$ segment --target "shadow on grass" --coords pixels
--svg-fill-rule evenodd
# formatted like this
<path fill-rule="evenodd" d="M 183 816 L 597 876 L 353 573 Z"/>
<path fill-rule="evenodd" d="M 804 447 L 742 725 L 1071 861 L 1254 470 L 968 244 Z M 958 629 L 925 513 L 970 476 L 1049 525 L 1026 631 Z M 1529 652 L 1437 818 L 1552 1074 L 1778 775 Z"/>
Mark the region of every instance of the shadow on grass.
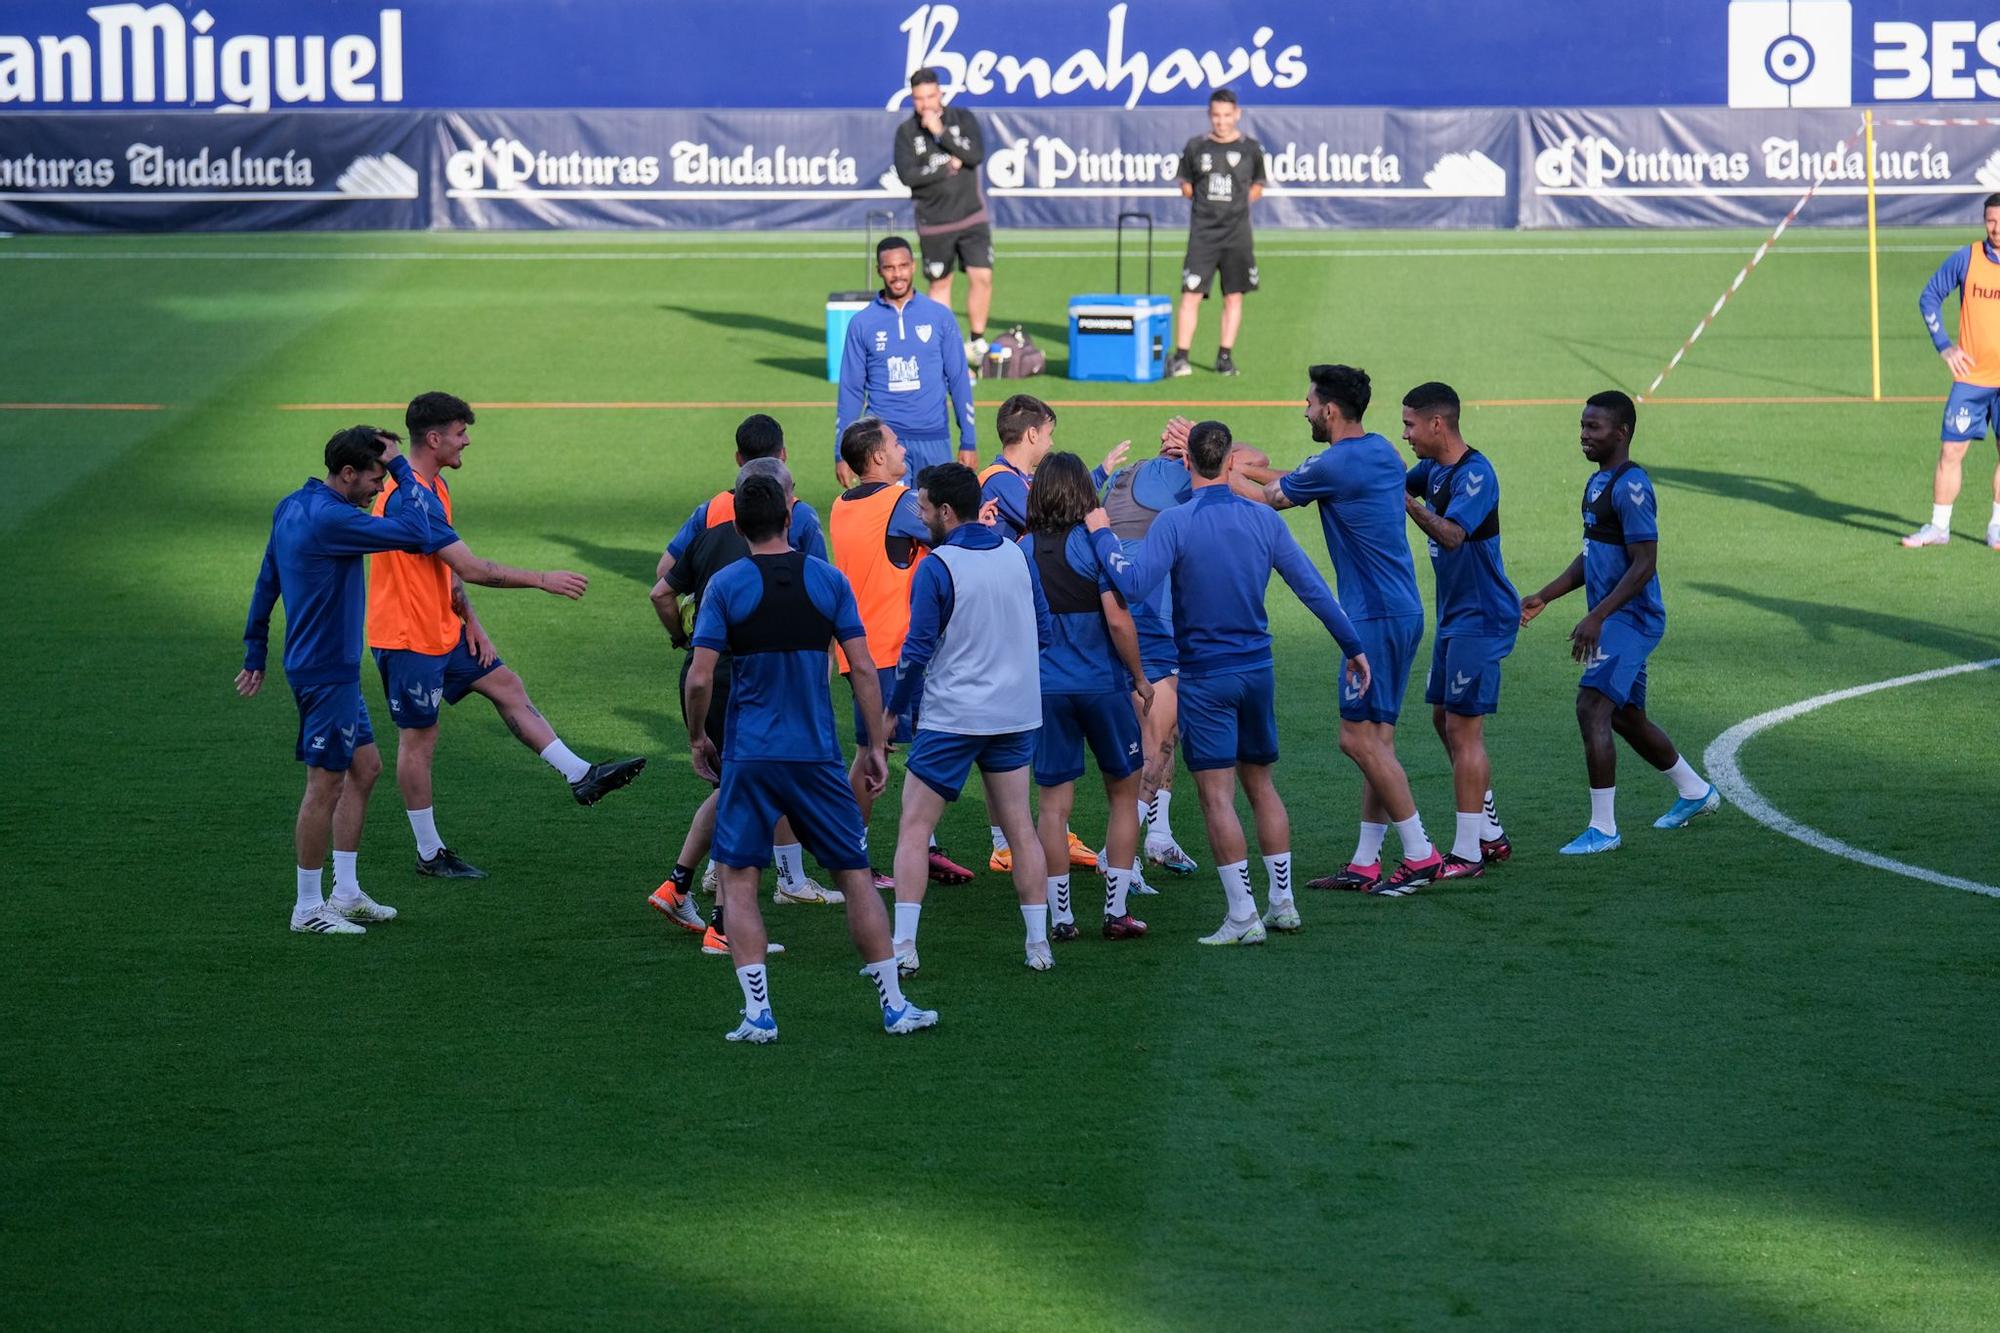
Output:
<path fill-rule="evenodd" d="M 808 324 L 749 309 L 711 309 L 675 304 L 663 304 L 658 309 L 688 317 L 715 327 L 741 331 L 769 333 L 823 345 L 826 329 L 820 324 Z"/>
<path fill-rule="evenodd" d="M 824 356 L 814 357 L 759 357 L 757 363 L 777 370 L 806 377 L 831 389 L 832 385 L 826 378 L 826 362 Z"/>
<path fill-rule="evenodd" d="M 1992 656 L 2000 646 L 2000 639 L 1918 619 L 1860 607 L 1771 596 L 1721 584 L 1698 582 L 1688 585 L 1696 591 L 1729 599 L 1764 612 L 1794 620 L 1815 643 L 1831 643 L 1836 630 L 1858 631 L 1898 643 L 1927 647 L 1960 660 L 1972 660 Z"/>
<path fill-rule="evenodd" d="M 656 550 L 609 546 L 566 534 L 548 533 L 543 538 L 573 550 L 579 560 L 616 577 L 631 579 L 649 587 L 653 584 L 661 552 Z"/>
<path fill-rule="evenodd" d="M 1856 506 L 1824 496 L 1806 486 L 1790 480 L 1699 469 L 1648 465 L 1646 471 L 1656 482 L 1721 498 L 1760 504 L 1819 521 L 1900 537 L 1909 529 L 1899 514 Z"/>

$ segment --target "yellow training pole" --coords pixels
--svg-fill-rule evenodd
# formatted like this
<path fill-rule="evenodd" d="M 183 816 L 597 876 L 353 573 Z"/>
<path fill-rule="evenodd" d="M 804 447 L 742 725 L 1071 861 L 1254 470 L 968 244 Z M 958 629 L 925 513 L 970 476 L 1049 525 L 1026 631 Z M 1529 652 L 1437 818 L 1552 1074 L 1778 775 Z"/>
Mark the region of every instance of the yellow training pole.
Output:
<path fill-rule="evenodd" d="M 1872 401 L 1882 401 L 1876 198 L 1876 161 L 1872 110 L 1864 111 L 1864 135 L 1865 139 L 1868 257 L 1869 275 Z"/>

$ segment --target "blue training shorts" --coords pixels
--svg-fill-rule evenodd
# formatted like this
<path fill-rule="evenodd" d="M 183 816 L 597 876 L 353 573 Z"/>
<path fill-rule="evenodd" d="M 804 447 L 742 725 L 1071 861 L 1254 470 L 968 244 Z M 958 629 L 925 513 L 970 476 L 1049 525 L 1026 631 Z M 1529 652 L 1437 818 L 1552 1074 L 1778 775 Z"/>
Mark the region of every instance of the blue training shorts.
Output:
<path fill-rule="evenodd" d="M 1122 691 L 1089 695 L 1044 695 L 1042 699 L 1043 724 L 1038 736 L 1034 758 L 1034 780 L 1037 786 L 1050 787 L 1072 782 L 1083 775 L 1086 743 L 1101 773 L 1109 780 L 1121 779 L 1141 769 L 1143 762 L 1141 732 L 1130 696 Z"/>
<path fill-rule="evenodd" d="M 1395 724 L 1400 714 L 1411 671 L 1424 632 L 1424 617 L 1419 614 L 1355 621 L 1354 628 L 1370 667 L 1371 681 L 1366 691 L 1357 691 L 1346 675 L 1342 658 L 1336 648 L 1336 671 L 1339 675 L 1339 714 L 1344 721 Z"/>
<path fill-rule="evenodd" d="M 1183 674 L 1178 681 L 1179 726 L 1186 765 L 1194 771 L 1231 767 L 1239 763 L 1266 765 L 1275 763 L 1279 753 L 1273 668 L 1267 666 L 1243 672 L 1194 677 Z"/>
<path fill-rule="evenodd" d="M 911 694 L 907 711 L 896 717 L 894 729 L 888 739 L 891 743 L 907 745 L 913 738 L 921 705 L 924 682 L 921 673 Z M 881 667 L 876 668 L 879 688 L 885 707 L 893 697 L 901 679 L 900 666 Z M 859 699 L 853 699 L 854 735 L 856 747 L 865 745 L 868 732 Z M 848 679 L 852 691 L 851 674 Z"/>
<path fill-rule="evenodd" d="M 454 705 L 471 691 L 473 684 L 504 664 L 497 656 L 491 666 L 482 666 L 469 647 L 464 631 L 450 654 L 434 655 L 399 649 L 373 649 L 393 722 L 399 729 L 423 729 L 437 725 L 441 703 Z"/>
<path fill-rule="evenodd" d="M 788 818 L 800 843 L 829 871 L 857 870 L 869 868 L 866 831 L 845 769 L 838 760 L 796 761 L 732 759 L 724 766 L 716 811 L 712 853 L 719 866 L 764 868 L 772 863 L 774 827 L 780 818 Z"/>
<path fill-rule="evenodd" d="M 1579 680 L 1579 688 L 1595 690 L 1619 706 L 1630 706 L 1643 710 L 1646 702 L 1646 660 L 1660 641 L 1660 636 L 1645 634 L 1625 621 L 1614 618 L 1605 624 L 1596 652 Z"/>
<path fill-rule="evenodd" d="M 1463 635 L 1439 636 L 1435 641 L 1425 696 L 1427 702 L 1444 707 L 1447 712 L 1464 716 L 1480 716 L 1497 712 L 1502 660 L 1512 652 L 1516 638 L 1515 632 L 1496 636 Z"/>
<path fill-rule="evenodd" d="M 1027 767 L 1035 757 L 1038 729 L 988 735 L 966 735 L 919 728 L 906 758 L 907 773 L 925 783 L 947 801 L 956 801 L 975 763 L 982 773 L 1004 773 Z"/>
<path fill-rule="evenodd" d="M 1178 673 L 1178 648 L 1171 622 L 1161 617 L 1149 616 L 1135 616 L 1134 621 L 1141 659 L 1142 669 L 1148 682 L 1155 683 L 1164 678 Z"/>
<path fill-rule="evenodd" d="M 1960 442 L 1984 439 L 1990 424 L 2000 437 L 2000 388 L 1986 387 L 1954 382 L 1948 395 L 1943 416 L 1941 440 L 1947 442 Z"/>
<path fill-rule="evenodd" d="M 293 690 L 300 717 L 295 757 L 308 766 L 342 773 L 351 767 L 356 750 L 375 743 L 371 722 L 357 681 L 326 685 L 294 686 Z"/>
<path fill-rule="evenodd" d="M 897 432 L 898 441 L 906 449 L 906 467 L 905 484 L 914 487 L 919 474 L 929 466 L 955 461 L 958 452 L 953 448 L 949 434 L 938 437 L 907 436 Z"/>

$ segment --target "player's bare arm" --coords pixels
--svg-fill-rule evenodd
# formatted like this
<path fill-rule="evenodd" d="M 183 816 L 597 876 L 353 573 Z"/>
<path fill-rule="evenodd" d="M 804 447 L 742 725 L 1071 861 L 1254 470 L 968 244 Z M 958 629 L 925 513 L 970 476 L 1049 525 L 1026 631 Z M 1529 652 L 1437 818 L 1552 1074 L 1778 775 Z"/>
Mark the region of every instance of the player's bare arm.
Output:
<path fill-rule="evenodd" d="M 1951 371 L 1955 380 L 1962 381 L 1968 380 L 1975 368 L 1975 359 L 1954 342 L 1939 354 Z"/>
<path fill-rule="evenodd" d="M 257 694 L 261 688 L 266 673 L 261 670 L 250 670 L 246 669 L 238 672 L 233 683 L 240 697 L 248 698 Z"/>
<path fill-rule="evenodd" d="M 879 796 L 887 787 L 886 745 L 894 723 L 887 715 L 873 658 L 864 634 L 841 641 L 840 646 L 850 665 L 849 679 L 861 717 L 867 725 L 868 735 L 858 739 L 857 751 L 850 773 L 871 796 Z"/>
<path fill-rule="evenodd" d="M 1406 511 L 1412 519 L 1427 536 L 1445 550 L 1455 550 L 1465 542 L 1465 531 L 1457 522 L 1436 514 L 1418 496 L 1405 494 Z"/>
<path fill-rule="evenodd" d="M 1525 627 L 1545 609 L 1547 604 L 1571 593 L 1584 585 L 1584 558 L 1579 554 L 1563 572 L 1537 592 L 1522 599 L 1520 624 Z"/>
<path fill-rule="evenodd" d="M 689 647 L 689 639 L 686 632 L 679 597 L 663 576 L 653 586 L 648 596 L 673 646 L 684 650 Z"/>
<path fill-rule="evenodd" d="M 706 723 L 713 696 L 714 673 L 720 656 L 715 649 L 698 647 L 693 652 L 684 689 L 685 714 L 687 719 L 691 763 L 697 776 L 711 783 L 719 782 L 719 756 L 706 733 Z"/>
<path fill-rule="evenodd" d="M 1123 601 L 1115 591 L 1106 591 L 1100 595 L 1106 627 L 1115 651 L 1134 682 L 1133 692 L 1139 699 L 1142 714 L 1149 713 L 1154 695 L 1154 687 L 1146 678 L 1134 623 Z"/>
<path fill-rule="evenodd" d="M 1118 443 L 1107 452 L 1100 466 L 1100 470 L 1108 476 L 1118 470 L 1131 452 L 1131 441 L 1127 439 Z"/>
<path fill-rule="evenodd" d="M 481 666 L 491 666 L 497 657 L 496 651 L 466 596 L 463 580 L 454 572 L 451 590 L 451 606 L 465 624 L 468 647 Z"/>
<path fill-rule="evenodd" d="M 1573 659 L 1580 662 L 1587 661 L 1594 655 L 1605 623 L 1611 614 L 1645 589 L 1657 571 L 1657 541 L 1630 542 L 1624 547 L 1631 563 L 1620 580 L 1575 627 L 1570 634 Z"/>
<path fill-rule="evenodd" d="M 507 566 L 479 557 L 461 540 L 436 553 L 464 581 L 490 587 L 507 588 L 534 588 L 573 600 L 580 598 L 587 589 L 588 581 L 584 575 L 570 571 L 533 571 Z"/>

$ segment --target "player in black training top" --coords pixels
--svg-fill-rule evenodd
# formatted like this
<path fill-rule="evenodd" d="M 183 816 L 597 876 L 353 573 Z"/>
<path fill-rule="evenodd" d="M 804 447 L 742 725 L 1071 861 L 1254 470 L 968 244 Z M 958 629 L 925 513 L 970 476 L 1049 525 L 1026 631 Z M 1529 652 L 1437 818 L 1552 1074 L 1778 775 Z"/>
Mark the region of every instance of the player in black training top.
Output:
<path fill-rule="evenodd" d="M 1201 303 L 1206 297 L 1216 270 L 1220 269 L 1224 297 L 1216 371 L 1226 376 L 1238 374 L 1231 352 L 1241 324 L 1243 293 L 1257 289 L 1258 280 L 1249 209 L 1262 196 L 1266 175 L 1261 144 L 1239 131 L 1240 108 L 1233 90 L 1222 88 L 1212 92 L 1208 106 L 1210 133 L 1189 140 L 1182 153 L 1178 174 L 1182 196 L 1191 200 L 1190 231 L 1176 323 L 1176 348 L 1168 364 L 1168 374 L 1179 377 L 1191 374 L 1189 355 Z"/>
<path fill-rule="evenodd" d="M 976 116 L 966 109 L 945 105 L 936 71 L 924 67 L 911 76 L 912 117 L 898 126 L 894 142 L 894 165 L 898 178 L 912 191 L 923 273 L 929 284 L 928 297 L 950 308 L 954 267 L 964 269 L 968 278 L 966 353 L 975 366 L 988 352 L 984 334 L 991 302 L 993 242 L 988 211 L 979 188 L 977 168 L 986 154 Z"/>

